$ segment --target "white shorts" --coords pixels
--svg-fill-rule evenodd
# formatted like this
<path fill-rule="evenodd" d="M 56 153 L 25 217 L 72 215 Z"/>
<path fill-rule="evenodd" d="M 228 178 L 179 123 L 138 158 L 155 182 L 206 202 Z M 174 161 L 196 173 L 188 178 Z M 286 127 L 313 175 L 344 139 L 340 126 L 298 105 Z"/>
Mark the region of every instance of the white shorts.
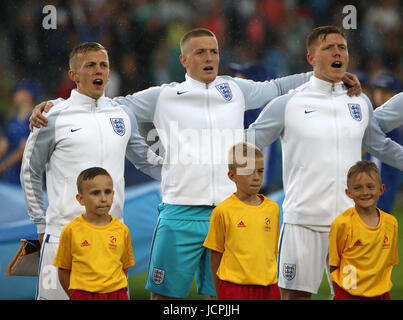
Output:
<path fill-rule="evenodd" d="M 301 225 L 283 224 L 282 229 L 280 234 L 278 264 L 278 284 L 280 288 L 302 291 L 316 294 L 320 286 L 323 276 L 323 271 L 326 269 L 328 280 L 333 295 L 333 290 L 330 279 L 329 258 L 329 232 L 323 232 L 315 231 L 307 227 Z"/>
<path fill-rule="evenodd" d="M 58 268 L 55 266 L 53 264 L 57 251 L 59 243 L 59 238 L 57 237 L 45 234 L 41 249 L 41 253 L 39 269 L 39 274 L 37 290 L 36 297 L 37 300 L 69 300 L 69 297 L 64 290 L 61 285 L 59 281 L 58 274 Z"/>

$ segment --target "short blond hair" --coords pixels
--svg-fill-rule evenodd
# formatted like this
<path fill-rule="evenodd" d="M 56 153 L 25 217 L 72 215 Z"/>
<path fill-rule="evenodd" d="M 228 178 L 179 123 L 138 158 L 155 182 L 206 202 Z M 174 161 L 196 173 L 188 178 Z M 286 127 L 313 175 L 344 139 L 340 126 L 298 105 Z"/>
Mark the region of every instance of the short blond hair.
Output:
<path fill-rule="evenodd" d="M 228 169 L 233 172 L 238 167 L 242 167 L 247 165 L 246 161 L 248 157 L 252 157 L 256 160 L 257 159 L 265 158 L 262 152 L 257 146 L 247 142 L 241 142 L 232 146 L 229 151 L 228 156 Z"/>
<path fill-rule="evenodd" d="M 358 161 L 357 163 L 350 168 L 347 174 L 347 184 L 348 186 L 352 178 L 353 177 L 361 173 L 365 173 L 372 177 L 376 178 L 382 185 L 382 181 L 380 173 L 378 168 L 374 162 L 368 161 Z M 373 177 L 371 173 L 375 175 Z"/>
<path fill-rule="evenodd" d="M 76 70 L 77 66 L 77 58 L 79 54 L 84 54 L 91 51 L 97 51 L 104 50 L 106 54 L 108 53 L 104 46 L 96 42 L 83 42 L 74 47 L 70 54 L 69 59 L 69 66 L 71 70 Z"/>
<path fill-rule="evenodd" d="M 185 54 L 184 49 L 188 41 L 193 38 L 207 36 L 211 37 L 216 38 L 215 34 L 211 31 L 205 28 L 197 28 L 189 31 L 183 35 L 180 41 L 180 45 L 181 53 L 184 54 Z"/>

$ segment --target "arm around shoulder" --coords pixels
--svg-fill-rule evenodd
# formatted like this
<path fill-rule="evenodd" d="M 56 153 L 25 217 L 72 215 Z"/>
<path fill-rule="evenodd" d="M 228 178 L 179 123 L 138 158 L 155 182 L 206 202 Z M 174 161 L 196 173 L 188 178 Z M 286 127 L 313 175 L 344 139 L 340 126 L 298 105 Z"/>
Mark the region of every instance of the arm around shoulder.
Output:
<path fill-rule="evenodd" d="M 363 146 L 365 150 L 387 164 L 399 169 L 399 170 L 403 170 L 403 147 L 386 136 L 384 132 L 381 129 L 376 119 L 374 118 L 372 105 L 368 98 L 364 94 L 364 98 L 366 98 L 368 107 L 369 113 L 368 125 L 365 131 L 363 141 Z"/>

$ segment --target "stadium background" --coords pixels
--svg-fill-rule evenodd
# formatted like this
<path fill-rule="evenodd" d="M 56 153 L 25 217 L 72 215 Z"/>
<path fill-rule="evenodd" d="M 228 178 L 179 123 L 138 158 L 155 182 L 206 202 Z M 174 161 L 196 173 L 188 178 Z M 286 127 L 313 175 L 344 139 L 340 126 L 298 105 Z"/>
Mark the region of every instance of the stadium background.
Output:
<path fill-rule="evenodd" d="M 233 74 L 232 62 L 242 66 L 251 62 L 264 68 L 267 79 L 311 70 L 305 58 L 305 36 L 316 26 L 329 24 L 342 25 L 344 5 L 354 5 L 357 11 L 357 29 L 347 30 L 350 59 L 349 71 L 360 75 L 361 82 L 371 90 L 371 83 L 381 71 L 389 70 L 403 83 L 402 1 L 396 0 L 369 1 L 297 0 L 119 0 L 112 1 L 102 0 L 40 1 L 8 0 L 3 2 L 0 14 L 0 137 L 9 120 L 17 113 L 13 101 L 13 93 L 16 87 L 24 87 L 32 92 L 35 103 L 55 97 L 68 97 L 73 84 L 67 77 L 68 56 L 73 46 L 82 41 L 98 41 L 108 49 L 111 68 L 111 79 L 106 92 L 106 96 L 126 95 L 150 86 L 184 80 L 184 70 L 179 62 L 179 40 L 183 33 L 194 27 L 207 27 L 217 35 L 220 48 L 220 74 Z M 126 164 L 126 185 L 132 187 L 141 186 L 152 180 L 138 171 L 132 165 Z M 43 6 L 55 5 L 57 12 L 57 29 L 44 30 L 42 23 L 46 14 L 42 13 Z M 403 268 L 396 266 L 392 278 L 394 285 L 391 294 L 393 299 L 403 299 Z M 267 191 L 271 192 L 281 187 L 281 176 L 280 155 L 277 151 L 275 172 L 266 183 Z M 149 298 L 142 292 L 143 274 L 130 279 L 134 289 L 133 298 Z M 403 223 L 403 198 L 401 189 L 392 213 Z M 326 286 L 320 291 L 325 293 L 316 297 L 327 299 Z M 8 203 L 2 202 L 0 215 L 4 213 Z M 276 144 L 275 151 L 281 147 Z"/>

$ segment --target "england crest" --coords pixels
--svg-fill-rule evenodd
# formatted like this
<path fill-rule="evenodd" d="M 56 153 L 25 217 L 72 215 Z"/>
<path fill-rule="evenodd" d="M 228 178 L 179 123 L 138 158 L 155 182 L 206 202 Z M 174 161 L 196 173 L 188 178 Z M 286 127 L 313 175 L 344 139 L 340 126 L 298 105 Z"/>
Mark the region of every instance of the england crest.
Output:
<path fill-rule="evenodd" d="M 287 280 L 291 280 L 295 277 L 296 273 L 296 264 L 290 264 L 284 263 L 283 266 L 283 277 Z"/>
<path fill-rule="evenodd" d="M 164 280 L 165 271 L 161 269 L 154 268 L 153 270 L 152 279 L 155 284 L 161 284 Z"/>
<path fill-rule="evenodd" d="M 359 104 L 354 104 L 348 103 L 348 105 L 350 113 L 354 120 L 359 121 L 363 120 L 362 119 L 362 113 L 361 108 Z"/>
<path fill-rule="evenodd" d="M 125 127 L 124 120 L 121 118 L 110 118 L 111 123 L 114 130 L 118 135 L 123 136 L 125 133 Z"/>
<path fill-rule="evenodd" d="M 223 83 L 215 86 L 216 88 L 224 98 L 226 101 L 230 101 L 232 98 L 232 92 L 228 83 Z"/>

